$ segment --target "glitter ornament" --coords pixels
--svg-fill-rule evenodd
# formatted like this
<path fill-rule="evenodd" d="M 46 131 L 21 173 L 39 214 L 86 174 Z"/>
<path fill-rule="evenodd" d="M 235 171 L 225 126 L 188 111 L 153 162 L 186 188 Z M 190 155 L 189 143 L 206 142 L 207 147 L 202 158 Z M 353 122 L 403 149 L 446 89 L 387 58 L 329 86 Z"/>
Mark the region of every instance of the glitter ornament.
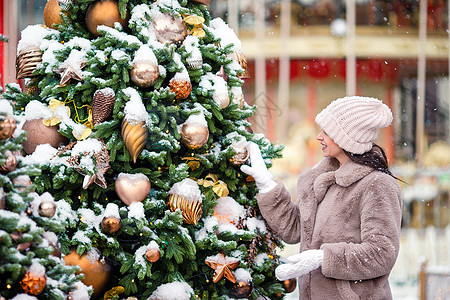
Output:
<path fill-rule="evenodd" d="M 51 28 L 56 29 L 56 24 L 61 24 L 62 22 L 60 14 L 61 10 L 58 0 L 48 0 L 44 8 L 43 16 L 44 18 L 44 22 L 46 26 Z"/>
<path fill-rule="evenodd" d="M 113 234 L 120 230 L 121 226 L 121 221 L 119 218 L 115 217 L 105 217 L 102 219 L 101 226 L 103 231 L 108 234 Z"/>
<path fill-rule="evenodd" d="M 3 121 L 0 121 L 0 139 L 6 139 L 11 138 L 16 128 L 16 121 L 14 118 L 7 116 L 6 116 Z"/>
<path fill-rule="evenodd" d="M 106 120 L 110 115 L 112 113 L 115 101 L 115 95 L 114 91 L 110 88 L 105 88 L 98 90 L 94 93 L 92 103 L 92 110 L 93 124 L 96 125 Z"/>
<path fill-rule="evenodd" d="M 202 53 L 196 52 L 190 54 L 190 56 L 186 58 L 186 62 L 188 66 L 188 68 L 192 70 L 196 70 L 201 68 L 203 64 L 203 60 L 201 54 Z"/>
<path fill-rule="evenodd" d="M 49 143 L 52 147 L 57 148 L 60 146 L 66 144 L 67 139 L 57 131 L 59 130 L 59 125 L 51 126 L 47 126 L 43 123 L 43 119 L 34 119 L 32 120 L 28 120 L 23 124 L 22 129 L 28 132 L 26 141 L 24 141 L 23 146 L 24 151 L 28 154 L 32 154 L 35 150 L 38 145 Z"/>
<path fill-rule="evenodd" d="M 136 124 L 131 124 L 125 119 L 123 119 L 121 132 L 122 134 L 122 138 L 128 151 L 132 158 L 134 163 L 136 163 L 138 157 L 144 148 L 146 144 L 148 135 L 148 131 L 146 126 L 144 122 L 140 122 Z"/>
<path fill-rule="evenodd" d="M 23 291 L 28 294 L 33 295 L 37 295 L 41 293 L 44 289 L 46 287 L 47 279 L 45 274 L 36 274 L 32 272 L 29 270 L 24 276 L 22 280 L 20 281 L 20 285 Z"/>
<path fill-rule="evenodd" d="M 167 13 L 161 13 L 153 16 L 153 25 L 155 32 L 157 40 L 162 43 L 169 43 L 169 44 L 182 42 L 185 38 L 187 34 L 187 27 L 182 18 L 180 17 L 175 17 L 174 15 Z"/>

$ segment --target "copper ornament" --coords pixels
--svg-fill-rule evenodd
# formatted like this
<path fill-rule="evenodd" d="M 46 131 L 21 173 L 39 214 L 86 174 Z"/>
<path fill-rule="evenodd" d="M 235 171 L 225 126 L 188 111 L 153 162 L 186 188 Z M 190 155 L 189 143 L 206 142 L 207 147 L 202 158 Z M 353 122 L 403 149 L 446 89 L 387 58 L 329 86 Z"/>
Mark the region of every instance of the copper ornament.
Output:
<path fill-rule="evenodd" d="M 132 68 L 130 71 L 130 78 L 133 83 L 137 86 L 142 88 L 146 88 L 154 85 L 159 76 L 159 69 L 158 65 L 148 62 L 137 62 L 132 64 Z"/>
<path fill-rule="evenodd" d="M 41 293 L 44 289 L 46 287 L 47 279 L 45 274 L 41 276 L 38 276 L 30 272 L 27 272 L 24 276 L 22 280 L 20 281 L 20 285 L 24 292 L 31 295 L 37 295 Z"/>
<path fill-rule="evenodd" d="M 30 177 L 27 175 L 20 175 L 12 180 L 13 185 L 21 192 L 25 191 L 26 189 L 32 185 L 32 183 Z M 32 189 L 31 191 L 33 191 Z"/>
<path fill-rule="evenodd" d="M 0 165 L 0 173 L 1 173 L 5 174 L 13 171 L 16 167 L 18 162 L 17 163 L 17 159 L 14 153 L 8 150 L 3 154 L 7 157 L 6 158 L 5 163 L 2 165 Z"/>
<path fill-rule="evenodd" d="M 151 184 L 147 176 L 141 173 L 135 174 L 120 173 L 118 177 L 115 182 L 115 190 L 120 199 L 127 205 L 129 205 L 134 202 L 142 202 L 147 196 L 150 191 Z"/>
<path fill-rule="evenodd" d="M 39 206 L 38 209 L 39 215 L 43 217 L 47 217 L 48 218 L 53 217 L 56 211 L 56 205 L 54 201 L 42 201 Z"/>
<path fill-rule="evenodd" d="M 214 283 L 216 283 L 224 277 L 233 283 L 237 282 L 232 271 L 237 268 L 240 263 L 240 260 L 233 258 L 232 260 L 229 256 L 227 260 L 227 257 L 223 253 L 219 253 L 216 259 L 206 258 L 205 262 L 208 266 L 215 270 L 213 280 Z"/>
<path fill-rule="evenodd" d="M 38 65 L 42 63 L 42 57 L 43 53 L 39 47 L 29 47 L 21 50 L 16 59 L 16 79 L 21 79 L 28 78 L 36 76 L 32 74 Z"/>
<path fill-rule="evenodd" d="M 202 202 L 195 200 L 189 200 L 179 195 L 175 194 L 170 194 L 168 203 L 169 207 L 172 212 L 176 210 L 176 209 L 180 209 L 182 212 L 183 221 L 188 224 L 196 225 L 202 214 Z"/>
<path fill-rule="evenodd" d="M 182 143 L 191 149 L 198 149 L 202 147 L 207 143 L 209 136 L 209 131 L 208 127 L 197 123 L 184 123 L 181 127 L 181 137 Z"/>
<path fill-rule="evenodd" d="M 97 26 L 101 25 L 105 25 L 109 27 L 114 28 L 114 23 L 117 22 L 121 24 L 125 28 L 128 22 L 128 16 L 124 19 L 121 18 L 119 10 L 117 1 L 111 0 L 100 0 L 92 3 L 89 7 L 86 13 L 86 24 L 89 31 L 95 36 L 100 36 L 97 30 Z"/>
<path fill-rule="evenodd" d="M 113 110 L 115 101 L 115 95 L 114 91 L 110 88 L 105 88 L 98 90 L 94 93 L 92 103 L 92 110 L 93 124 L 96 125 L 103 122 L 109 117 Z"/>
<path fill-rule="evenodd" d="M 121 222 L 120 218 L 114 217 L 105 217 L 102 219 L 101 226 L 103 231 L 107 234 L 113 234 L 120 230 L 121 226 Z"/>
<path fill-rule="evenodd" d="M 234 298 L 249 298 L 252 292 L 253 288 L 253 286 L 252 282 L 251 282 L 240 281 L 235 283 L 227 290 L 229 291 L 229 295 Z"/>
<path fill-rule="evenodd" d="M 60 86 L 65 86 L 72 79 L 79 81 L 83 81 L 82 70 L 86 65 L 86 61 L 80 61 L 82 62 L 78 62 L 75 64 L 63 63 L 61 66 L 56 69 L 55 68 L 55 72 L 61 75 L 60 82 Z"/>
<path fill-rule="evenodd" d="M 28 132 L 27 136 L 27 140 L 23 144 L 23 148 L 26 153 L 29 154 L 33 153 L 38 145 L 49 143 L 52 147 L 57 148 L 67 142 L 67 139 L 58 132 L 59 127 L 58 125 L 52 126 L 47 126 L 43 123 L 43 119 L 34 119 L 32 120 L 28 120 L 23 124 L 22 129 Z"/>
<path fill-rule="evenodd" d="M 16 128 L 16 122 L 15 118 L 7 116 L 6 116 L 3 121 L 0 121 L 0 139 L 6 139 L 10 138 L 13 134 Z"/>
<path fill-rule="evenodd" d="M 236 51 L 230 56 L 234 59 L 239 63 L 242 68 L 245 71 L 237 76 L 242 79 L 249 78 L 250 78 L 250 72 L 249 74 L 248 64 L 244 54 L 242 52 L 238 52 Z"/>
<path fill-rule="evenodd" d="M 132 158 L 134 163 L 136 163 L 138 157 L 144 148 L 147 142 L 148 132 L 147 127 L 144 122 L 140 122 L 136 124 L 132 125 L 125 119 L 123 119 L 121 132 L 122 134 L 122 138 L 127 149 Z"/>
<path fill-rule="evenodd" d="M 185 38 L 187 34 L 187 27 L 182 18 L 180 17 L 175 17 L 174 15 L 167 13 L 162 13 L 153 17 L 153 25 L 155 32 L 157 40 L 162 43 L 177 43 L 182 42 Z"/>
<path fill-rule="evenodd" d="M 291 278 L 293 279 L 289 279 L 282 281 L 282 285 L 286 292 L 286 293 L 290 293 L 294 291 L 295 290 L 297 285 L 297 281 L 296 278 Z"/>
<path fill-rule="evenodd" d="M 192 90 L 192 86 L 190 81 L 188 80 L 184 80 L 172 79 L 169 83 L 170 91 L 174 93 L 175 93 L 177 101 L 178 100 L 182 100 L 187 98 L 190 94 Z"/>
<path fill-rule="evenodd" d="M 66 265 L 79 266 L 82 270 L 75 273 L 78 274 L 83 273 L 85 278 L 81 281 L 87 286 L 93 285 L 92 286 L 94 290 L 93 298 L 99 297 L 102 293 L 109 280 L 111 273 L 111 266 L 104 260 L 97 261 L 93 261 L 85 254 L 81 256 L 76 253 L 76 250 L 74 250 L 69 254 L 63 257 Z"/>
<path fill-rule="evenodd" d="M 60 14 L 61 11 L 58 0 L 48 0 L 44 8 L 43 16 L 44 18 L 44 22 L 46 26 L 51 28 L 56 29 L 55 23 L 56 24 L 61 24 L 62 22 Z"/>
<path fill-rule="evenodd" d="M 145 254 L 145 258 L 149 261 L 153 263 L 154 262 L 158 261 L 160 258 L 160 250 L 156 248 L 151 248 L 147 250 Z"/>

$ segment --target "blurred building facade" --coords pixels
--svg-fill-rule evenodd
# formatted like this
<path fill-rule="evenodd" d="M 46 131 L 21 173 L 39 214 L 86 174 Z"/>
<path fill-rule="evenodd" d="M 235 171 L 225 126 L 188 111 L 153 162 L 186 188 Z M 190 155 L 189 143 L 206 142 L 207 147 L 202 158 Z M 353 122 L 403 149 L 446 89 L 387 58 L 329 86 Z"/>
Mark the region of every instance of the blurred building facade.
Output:
<path fill-rule="evenodd" d="M 402 185 L 405 204 L 403 228 L 423 230 L 431 225 L 441 237 L 450 222 L 450 146 L 449 21 L 449 1 L 439 0 L 240 0 L 212 0 L 210 7 L 212 17 L 222 17 L 239 36 L 250 73 L 244 84 L 245 100 L 251 105 L 256 104 L 258 108 L 252 122 L 255 132 L 263 132 L 274 142 L 285 144 L 284 158 L 274 163 L 273 172 L 284 180 L 295 196 L 296 175 L 303 169 L 311 167 L 322 158 L 320 148 L 315 139 L 318 129 L 314 122 L 314 116 L 334 99 L 353 94 L 378 98 L 391 107 L 395 117 L 393 126 L 382 130 L 377 141 L 386 151 L 394 173 L 406 182 Z M 9 43 L 0 43 L 0 69 L 2 86 L 15 81 L 15 67 L 16 47 L 22 30 L 29 24 L 44 24 L 43 11 L 47 0 L 0 0 L 0 33 L 9 37 Z M 444 255 L 448 265 L 449 243 L 447 233 Z"/>

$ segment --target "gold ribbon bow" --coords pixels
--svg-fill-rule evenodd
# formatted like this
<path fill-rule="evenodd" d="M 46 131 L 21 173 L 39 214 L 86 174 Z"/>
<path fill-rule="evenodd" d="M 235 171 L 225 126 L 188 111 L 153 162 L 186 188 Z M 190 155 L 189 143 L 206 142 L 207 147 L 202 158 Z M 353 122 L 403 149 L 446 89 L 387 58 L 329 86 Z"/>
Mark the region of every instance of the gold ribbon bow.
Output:
<path fill-rule="evenodd" d="M 228 196 L 229 192 L 228 187 L 227 189 L 227 184 L 220 180 L 218 180 L 217 175 L 213 174 L 209 174 L 204 178 L 206 179 L 201 179 L 196 182 L 200 185 L 203 185 L 204 187 L 208 187 L 212 186 L 214 192 L 220 197 L 224 197 Z"/>
<path fill-rule="evenodd" d="M 118 295 L 123 293 L 125 291 L 124 287 L 120 286 L 116 286 L 118 287 L 113 287 L 111 290 L 107 291 L 104 295 L 104 300 L 118 299 Z"/>

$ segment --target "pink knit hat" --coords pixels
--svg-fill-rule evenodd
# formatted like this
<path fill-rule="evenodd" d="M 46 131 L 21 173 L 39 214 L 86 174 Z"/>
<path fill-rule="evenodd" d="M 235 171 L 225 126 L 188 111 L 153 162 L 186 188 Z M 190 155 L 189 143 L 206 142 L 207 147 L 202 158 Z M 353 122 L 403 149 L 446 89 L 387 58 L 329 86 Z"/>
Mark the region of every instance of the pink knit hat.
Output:
<path fill-rule="evenodd" d="M 378 128 L 386 127 L 390 125 L 393 119 L 392 113 L 388 106 L 384 104 L 379 100 L 375 98 L 356 96 L 349 96 L 333 101 L 315 117 L 315 121 L 321 128 L 338 146 L 347 151 L 354 154 L 362 154 L 368 151 L 372 148 L 372 142 L 377 138 Z"/>

